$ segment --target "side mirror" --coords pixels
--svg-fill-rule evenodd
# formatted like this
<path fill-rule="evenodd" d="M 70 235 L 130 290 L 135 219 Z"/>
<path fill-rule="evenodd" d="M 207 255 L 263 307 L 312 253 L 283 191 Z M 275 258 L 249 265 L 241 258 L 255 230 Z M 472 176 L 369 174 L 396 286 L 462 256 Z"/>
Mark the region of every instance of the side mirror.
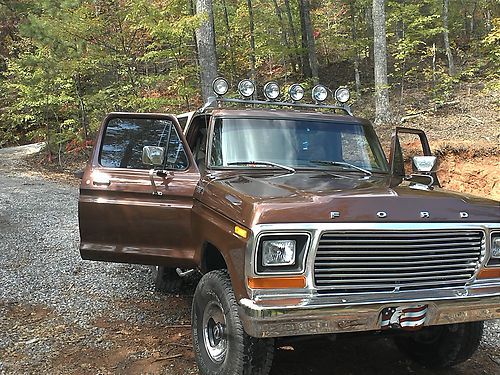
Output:
<path fill-rule="evenodd" d="M 413 164 L 413 170 L 414 172 L 423 173 L 435 173 L 437 168 L 437 157 L 433 156 L 416 156 L 412 158 Z"/>
<path fill-rule="evenodd" d="M 165 156 L 165 148 L 156 146 L 143 146 L 142 159 L 143 164 L 147 165 L 156 166 L 162 166 L 164 162 Z"/>
<path fill-rule="evenodd" d="M 436 173 L 437 167 L 437 158 L 433 156 L 425 132 L 421 130 L 401 127 L 396 127 L 392 136 L 391 148 L 389 162 L 391 173 L 394 177 L 406 179 L 411 178 L 414 182 L 416 177 L 419 178 L 421 177 L 427 181 L 426 185 L 432 185 L 441 186 Z M 418 137 L 417 143 L 411 142 L 404 145 L 408 153 L 405 155 L 409 156 L 413 153 L 411 147 L 420 144 L 422 156 L 416 156 L 412 157 L 412 171 L 405 167 L 405 157 L 400 139 L 400 134 L 408 134 Z"/>

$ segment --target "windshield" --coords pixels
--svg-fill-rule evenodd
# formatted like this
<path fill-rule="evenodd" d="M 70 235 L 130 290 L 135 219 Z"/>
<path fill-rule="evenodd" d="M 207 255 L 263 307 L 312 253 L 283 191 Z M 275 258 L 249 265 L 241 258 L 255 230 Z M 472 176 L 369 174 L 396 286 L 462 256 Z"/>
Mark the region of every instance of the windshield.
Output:
<path fill-rule="evenodd" d="M 371 127 L 359 124 L 299 119 L 226 118 L 216 118 L 212 141 L 210 160 L 211 168 L 246 168 L 245 163 L 258 162 L 265 162 L 278 164 L 294 168 L 321 169 L 331 168 L 357 170 L 349 165 L 364 169 L 371 172 L 387 172 L 388 168 L 386 160 L 375 132 Z M 271 168 L 271 165 L 255 164 L 256 167 Z"/>

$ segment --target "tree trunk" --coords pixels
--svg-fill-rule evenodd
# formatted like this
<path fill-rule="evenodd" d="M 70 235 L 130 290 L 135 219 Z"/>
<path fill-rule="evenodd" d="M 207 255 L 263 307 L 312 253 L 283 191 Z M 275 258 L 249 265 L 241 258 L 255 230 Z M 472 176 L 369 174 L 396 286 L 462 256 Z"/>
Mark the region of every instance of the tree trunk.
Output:
<path fill-rule="evenodd" d="M 448 61 L 449 75 L 453 76 L 456 74 L 453 55 L 451 51 L 449 39 L 448 21 L 449 7 L 449 0 L 444 0 L 442 18 L 443 16 L 443 26 L 444 32 L 443 30 L 444 45 Z"/>
<path fill-rule="evenodd" d="M 250 57 L 250 76 L 251 80 L 255 83 L 256 77 L 256 57 L 255 38 L 254 31 L 255 33 L 254 18 L 252 4 L 252 0 L 247 0 L 248 9 L 249 15 L 250 39 L 250 46 L 251 50 Z"/>
<path fill-rule="evenodd" d="M 315 40 L 314 40 L 312 24 L 310 16 L 310 0 L 300 0 L 301 16 L 301 20 L 303 40 L 303 48 L 306 48 L 307 56 L 306 62 L 309 61 L 310 75 L 316 83 L 319 79 L 319 66 L 316 51 Z"/>
<path fill-rule="evenodd" d="M 289 0 L 284 0 L 289 26 L 293 44 L 293 46 L 295 50 L 294 54 L 296 54 L 296 51 L 298 51 L 298 45 L 296 31 L 294 25 L 293 18 L 290 5 Z M 301 59 L 301 69 L 303 69 L 303 63 L 304 63 Z"/>
<path fill-rule="evenodd" d="M 464 36 L 467 41 L 469 39 L 468 26 L 468 20 L 467 3 L 465 0 L 461 0 L 461 4 L 463 8 L 463 20 Z"/>
<path fill-rule="evenodd" d="M 366 32 L 365 36 L 368 38 L 374 35 L 373 28 L 373 22 L 372 7 L 367 4 L 364 10 L 364 15 L 366 27 Z M 372 48 L 368 49 L 368 60 L 370 64 L 373 64 L 374 58 L 373 53 L 373 52 Z"/>
<path fill-rule="evenodd" d="M 302 69 L 302 73 L 305 78 L 309 78 L 312 77 L 312 74 L 309 61 L 309 56 L 307 50 L 307 35 L 305 23 L 305 17 L 302 5 L 302 0 L 299 0 L 299 11 L 301 31 L 301 53 Z"/>
<path fill-rule="evenodd" d="M 226 26 L 227 36 L 227 45 L 229 52 L 230 50 L 231 64 L 231 84 L 234 82 L 236 73 L 236 63 L 233 46 L 233 42 L 232 33 L 229 20 L 229 16 L 226 4 L 226 0 L 222 0 L 222 2 L 224 13 L 224 18 Z"/>
<path fill-rule="evenodd" d="M 359 54 L 357 44 L 357 33 L 356 26 L 355 7 L 355 3 L 351 1 L 351 17 L 352 37 L 354 49 L 354 72 L 356 92 L 358 100 L 361 96 L 361 85 L 359 65 L 359 59 L 360 61 Z"/>
<path fill-rule="evenodd" d="M 290 60 L 293 72 L 296 72 L 296 62 L 294 62 L 294 54 L 290 54 L 290 49 L 291 51 L 288 35 L 283 18 L 282 12 L 277 0 L 273 0 L 273 3 L 275 8 L 275 12 L 280 24 L 281 30 L 281 37 L 283 45 L 287 48 L 287 52 L 285 55 L 285 64 Z"/>
<path fill-rule="evenodd" d="M 432 77 L 433 89 L 435 89 L 437 80 L 436 60 L 436 47 L 435 42 L 432 47 Z"/>
<path fill-rule="evenodd" d="M 80 74 L 74 74 L 73 79 L 75 84 L 75 88 L 78 99 L 80 105 L 81 117 L 81 121 L 84 138 L 85 141 L 88 140 L 89 133 L 88 128 L 87 114 L 85 106 L 85 103 L 83 99 L 83 94 L 81 88 L 82 88 L 81 83 L 81 78 Z"/>
<path fill-rule="evenodd" d="M 217 75 L 217 63 L 215 43 L 214 22 L 213 15 L 212 0 L 196 0 L 196 13 L 204 15 L 204 19 L 200 26 L 196 31 L 196 37 L 200 70 L 200 77 L 203 101 L 206 101 L 210 95 L 212 97 L 212 83 Z"/>
<path fill-rule="evenodd" d="M 376 108 L 375 123 L 378 124 L 390 122 L 390 110 L 388 84 L 387 69 L 387 53 L 385 3 L 385 0 L 373 0 L 373 8 L 372 15 L 373 19 L 374 41 L 374 65 L 375 87 L 375 104 Z"/>

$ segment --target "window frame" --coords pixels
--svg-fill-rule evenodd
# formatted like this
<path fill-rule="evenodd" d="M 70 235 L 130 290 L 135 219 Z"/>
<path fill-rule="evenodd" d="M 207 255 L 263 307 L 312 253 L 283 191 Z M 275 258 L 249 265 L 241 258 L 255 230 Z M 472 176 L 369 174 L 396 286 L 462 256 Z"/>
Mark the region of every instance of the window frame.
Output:
<path fill-rule="evenodd" d="M 104 119 L 102 128 L 99 137 L 99 150 L 96 156 L 96 162 L 99 167 L 115 171 L 135 171 L 148 172 L 152 169 L 157 169 L 153 167 L 141 169 L 142 168 L 125 168 L 105 166 L 101 164 L 101 156 L 104 144 L 104 141 L 109 123 L 114 119 L 120 118 L 154 120 L 166 120 L 171 121 L 177 133 L 180 142 L 183 146 L 183 150 L 186 157 L 186 167 L 183 169 L 170 169 L 164 168 L 167 159 L 168 149 L 166 148 L 164 165 L 159 170 L 163 169 L 164 170 L 176 172 L 186 172 L 190 170 L 192 166 L 192 162 L 190 154 L 186 151 L 189 147 L 181 130 L 179 133 L 180 126 L 175 116 L 166 114 L 150 113 L 144 113 L 114 112 L 116 113 L 111 113 Z"/>

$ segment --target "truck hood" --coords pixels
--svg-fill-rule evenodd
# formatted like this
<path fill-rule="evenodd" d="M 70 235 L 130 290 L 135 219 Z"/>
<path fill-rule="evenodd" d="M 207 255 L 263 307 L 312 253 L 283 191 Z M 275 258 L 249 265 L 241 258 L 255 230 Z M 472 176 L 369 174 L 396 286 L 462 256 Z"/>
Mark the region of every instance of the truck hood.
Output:
<path fill-rule="evenodd" d="M 299 171 L 293 174 L 265 174 L 261 172 L 237 173 L 221 173 L 209 175 L 202 180 L 195 196 L 199 201 L 235 221 L 248 227 L 257 224 L 279 223 L 342 222 L 471 222 L 500 223 L 500 202 L 436 188 L 431 190 L 422 185 L 409 183 L 400 179 L 395 181 L 386 175 L 378 175 L 366 176 L 360 173 L 345 173 L 339 174 L 322 171 Z"/>

